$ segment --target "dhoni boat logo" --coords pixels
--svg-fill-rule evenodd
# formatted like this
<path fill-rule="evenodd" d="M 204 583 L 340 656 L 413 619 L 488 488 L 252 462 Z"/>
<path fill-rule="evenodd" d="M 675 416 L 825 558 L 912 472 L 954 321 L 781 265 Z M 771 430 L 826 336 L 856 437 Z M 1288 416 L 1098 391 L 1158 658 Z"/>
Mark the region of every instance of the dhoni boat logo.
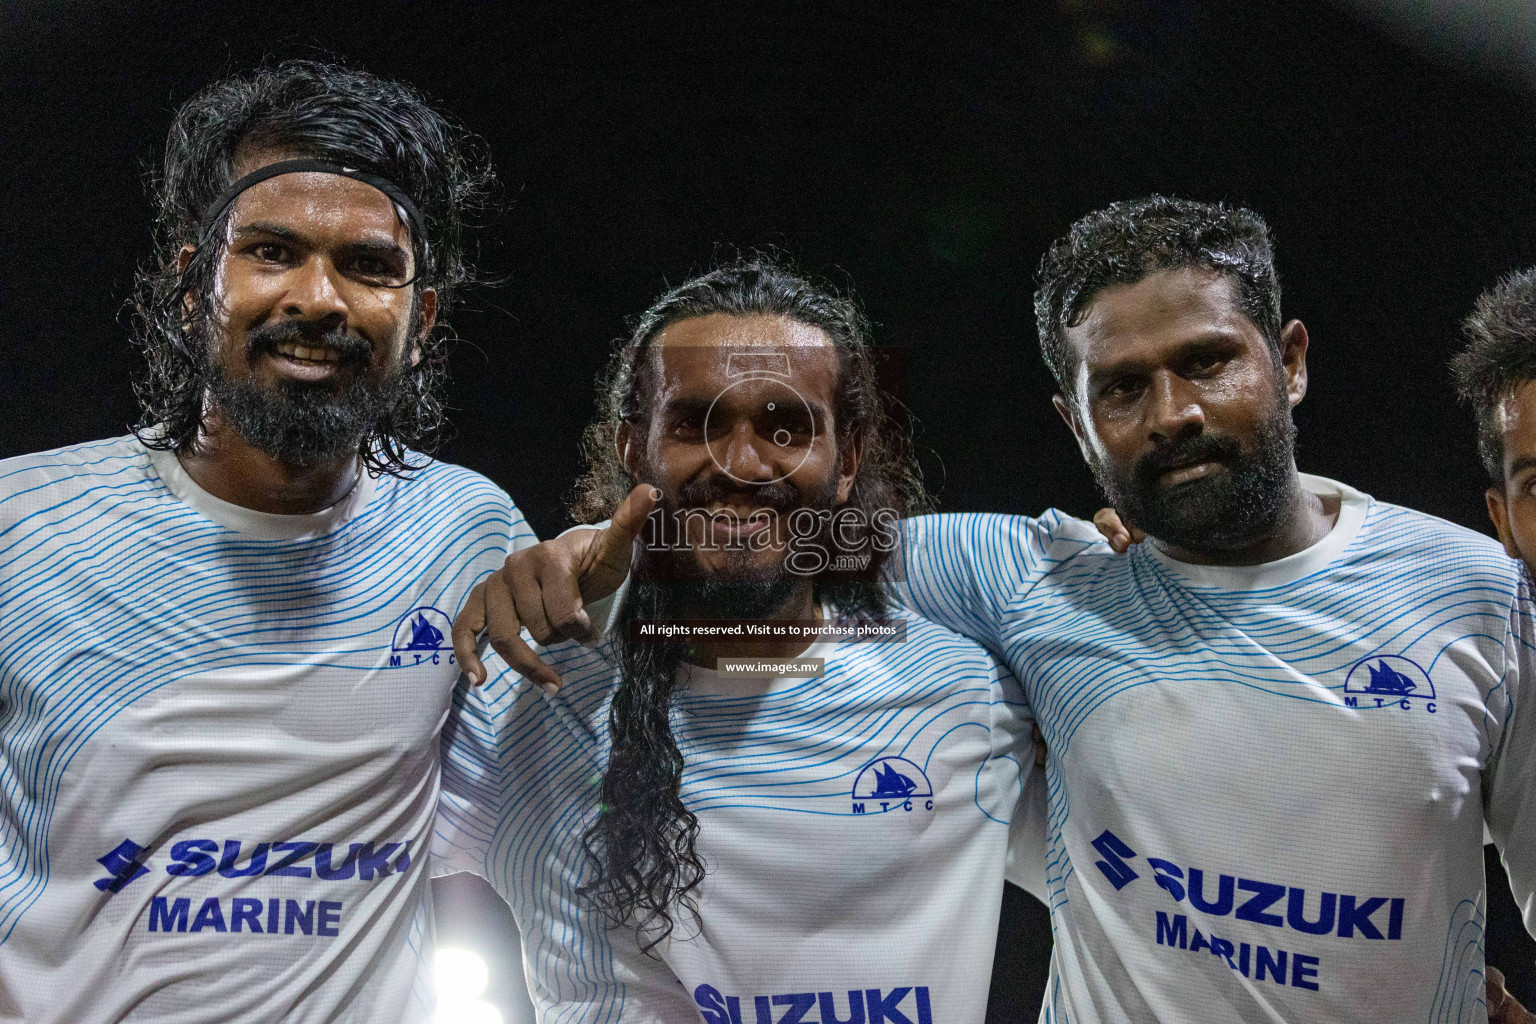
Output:
<path fill-rule="evenodd" d="M 858 774 L 852 792 L 852 814 L 879 813 L 894 810 L 912 811 L 919 806 L 926 810 L 933 810 L 933 788 L 922 769 L 915 763 L 905 758 L 892 756 L 879 758 L 866 765 Z"/>
<path fill-rule="evenodd" d="M 454 663 L 451 641 L 452 623 L 444 613 L 432 606 L 421 606 L 413 609 L 400 619 L 394 629 L 389 663 L 392 668 L 426 663 L 439 664 L 445 657 L 449 664 Z"/>
<path fill-rule="evenodd" d="M 1436 711 L 1436 692 L 1432 682 L 1423 668 L 1408 658 L 1394 655 L 1375 655 L 1358 661 L 1348 672 L 1344 688 L 1344 704 L 1350 707 L 1384 707 L 1395 704 L 1403 710 L 1411 710 L 1414 706 L 1412 700 L 1424 700 L 1424 709 L 1431 713 Z"/>

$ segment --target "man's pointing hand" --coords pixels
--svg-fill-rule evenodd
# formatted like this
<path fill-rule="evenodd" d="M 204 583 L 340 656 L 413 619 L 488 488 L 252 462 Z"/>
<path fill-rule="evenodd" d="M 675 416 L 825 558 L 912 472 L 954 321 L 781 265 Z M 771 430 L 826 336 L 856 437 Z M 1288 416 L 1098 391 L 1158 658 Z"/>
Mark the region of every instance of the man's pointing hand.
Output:
<path fill-rule="evenodd" d="M 488 674 L 475 649 L 482 632 L 510 667 L 552 694 L 562 685 L 559 675 L 538 657 L 520 635 L 525 627 L 535 642 L 545 645 L 566 639 L 592 640 L 594 630 L 586 609 L 587 603 L 609 596 L 624 582 L 630 567 L 634 543 L 660 496 L 656 488 L 643 484 L 633 488 L 605 527 L 577 529 L 509 555 L 502 567 L 472 589 L 452 629 L 454 651 L 462 669 L 476 687 L 484 682 Z"/>

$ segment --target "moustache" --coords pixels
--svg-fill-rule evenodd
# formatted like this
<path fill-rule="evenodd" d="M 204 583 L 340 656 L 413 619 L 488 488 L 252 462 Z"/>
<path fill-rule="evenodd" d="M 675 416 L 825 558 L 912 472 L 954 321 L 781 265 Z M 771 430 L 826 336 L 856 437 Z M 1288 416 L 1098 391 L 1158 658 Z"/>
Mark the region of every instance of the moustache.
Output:
<path fill-rule="evenodd" d="M 245 345 L 247 360 L 253 362 L 261 354 L 276 354 L 278 345 L 296 345 L 311 348 L 323 348 L 334 351 L 340 364 L 368 365 L 372 358 L 373 346 L 367 339 L 351 334 L 339 328 L 326 328 L 313 321 L 285 320 L 262 325 L 248 332 Z"/>
<path fill-rule="evenodd" d="M 1236 439 L 1228 435 L 1200 434 L 1165 444 L 1139 459 L 1134 472 L 1135 481 L 1141 489 L 1154 488 L 1160 476 L 1169 469 L 1177 466 L 1206 461 L 1229 464 L 1242 457 L 1242 446 Z"/>
<path fill-rule="evenodd" d="M 799 490 L 793 486 L 782 482 L 745 486 L 738 481 L 728 481 L 713 477 L 708 479 L 691 481 L 679 488 L 675 498 L 664 498 L 663 503 L 675 511 L 693 508 L 705 508 L 715 504 L 728 504 L 731 498 L 739 496 L 745 489 L 752 504 L 759 508 L 766 508 L 778 513 L 788 512 L 800 507 L 804 501 Z"/>

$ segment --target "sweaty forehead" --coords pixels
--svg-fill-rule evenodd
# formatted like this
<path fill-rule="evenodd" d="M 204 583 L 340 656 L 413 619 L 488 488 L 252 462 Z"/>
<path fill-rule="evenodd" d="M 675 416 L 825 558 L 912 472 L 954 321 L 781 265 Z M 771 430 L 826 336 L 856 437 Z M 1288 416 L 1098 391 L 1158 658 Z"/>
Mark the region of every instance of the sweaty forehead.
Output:
<path fill-rule="evenodd" d="M 751 380 L 762 386 L 773 384 L 789 386 L 806 398 L 830 401 L 837 382 L 837 352 L 826 332 L 788 317 L 769 315 L 736 316 L 724 314 L 714 314 L 682 320 L 667 327 L 655 338 L 651 355 L 660 371 L 662 392 L 666 397 L 686 397 L 697 391 L 720 392 L 724 387 Z"/>
<path fill-rule="evenodd" d="M 753 315 L 739 316 L 717 313 L 682 320 L 668 326 L 656 338 L 653 344 L 659 349 L 670 347 L 729 347 L 832 348 L 831 340 L 823 330 L 788 317 L 772 315 Z"/>
<path fill-rule="evenodd" d="M 1065 329 L 1064 335 L 1080 360 L 1095 363 L 1171 343 L 1224 334 L 1259 334 L 1241 308 L 1234 283 L 1229 276 L 1201 269 L 1183 268 L 1154 273 L 1136 282 L 1109 286 L 1092 297 L 1081 322 Z"/>
<path fill-rule="evenodd" d="M 318 172 L 297 172 L 277 175 L 247 188 L 232 203 L 229 224 L 234 228 L 255 222 L 270 223 L 305 234 L 337 235 L 352 239 L 392 240 L 403 246 L 409 245 L 409 229 L 401 221 L 391 198 L 365 182 L 341 175 Z M 237 178 L 275 162 L 298 158 L 301 154 L 271 151 L 237 156 L 233 173 Z"/>
<path fill-rule="evenodd" d="M 1525 381 L 1520 384 L 1497 405 L 1495 412 L 1497 423 L 1501 434 L 1506 468 L 1515 461 L 1524 458 L 1536 457 L 1536 381 Z"/>

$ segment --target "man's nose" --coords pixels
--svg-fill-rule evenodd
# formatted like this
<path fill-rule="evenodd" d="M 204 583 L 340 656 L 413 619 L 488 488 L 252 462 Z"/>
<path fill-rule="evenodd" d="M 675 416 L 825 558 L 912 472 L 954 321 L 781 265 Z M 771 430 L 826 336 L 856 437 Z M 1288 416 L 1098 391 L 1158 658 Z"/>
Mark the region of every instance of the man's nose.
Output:
<path fill-rule="evenodd" d="M 735 424 L 725 436 L 711 443 L 711 451 L 721 470 L 733 479 L 750 483 L 771 480 L 777 475 L 769 461 L 765 457 L 765 441 L 757 435 L 751 420 L 744 418 Z"/>
<path fill-rule="evenodd" d="M 1184 436 L 1201 434 L 1204 427 L 1204 410 L 1186 382 L 1173 373 L 1161 372 L 1154 377 L 1150 391 L 1147 413 L 1147 427 L 1150 438 L 1156 443 L 1165 443 Z"/>
<path fill-rule="evenodd" d="M 283 300 L 283 312 L 285 316 L 308 321 L 328 320 L 327 328 L 344 326 L 349 310 L 335 280 L 336 270 L 328 259 L 316 254 L 289 274 L 288 288 Z"/>

